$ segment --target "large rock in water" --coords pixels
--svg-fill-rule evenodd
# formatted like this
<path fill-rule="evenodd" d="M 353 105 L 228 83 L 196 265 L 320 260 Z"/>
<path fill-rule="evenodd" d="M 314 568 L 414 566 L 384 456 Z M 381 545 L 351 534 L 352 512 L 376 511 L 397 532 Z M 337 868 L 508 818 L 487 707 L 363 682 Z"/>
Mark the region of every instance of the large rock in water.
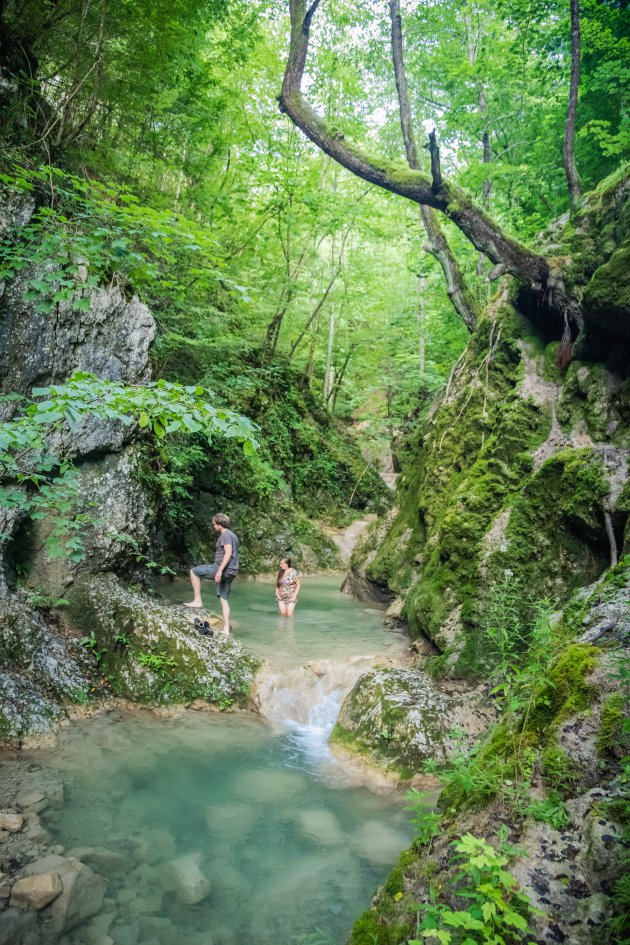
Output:
<path fill-rule="evenodd" d="M 482 703 L 479 692 L 460 696 L 441 692 L 427 674 L 415 669 L 388 668 L 365 674 L 358 681 L 344 702 L 331 738 L 332 744 L 369 757 L 380 764 L 409 776 L 420 769 L 424 761 L 430 759 L 443 760 L 487 727 L 495 717 L 492 707 Z"/>
<path fill-rule="evenodd" d="M 240 643 L 219 633 L 211 637 L 198 635 L 191 623 L 192 614 L 184 609 L 164 604 L 155 599 L 131 590 L 112 574 L 80 576 L 69 591 L 70 606 L 64 618 L 70 628 L 74 625 L 93 632 L 99 657 L 99 670 L 108 678 L 112 692 L 138 702 L 151 704 L 186 703 L 199 699 L 225 707 L 246 698 L 260 660 L 246 651 Z"/>
<path fill-rule="evenodd" d="M 52 916 L 52 932 L 59 936 L 71 930 L 85 920 L 101 910 L 106 888 L 106 880 L 77 859 L 51 854 L 24 867 L 23 873 L 25 877 L 38 877 L 44 875 L 54 874 L 61 880 L 62 892 L 54 901 L 51 908 Z"/>

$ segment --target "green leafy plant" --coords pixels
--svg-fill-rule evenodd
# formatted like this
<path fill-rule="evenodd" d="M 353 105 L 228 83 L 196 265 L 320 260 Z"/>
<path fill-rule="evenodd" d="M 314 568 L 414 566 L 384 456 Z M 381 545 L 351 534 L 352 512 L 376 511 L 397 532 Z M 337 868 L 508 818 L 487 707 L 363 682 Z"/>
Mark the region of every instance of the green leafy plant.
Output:
<path fill-rule="evenodd" d="M 91 687 L 87 684 L 73 690 L 70 694 L 70 697 L 73 703 L 81 705 L 87 705 L 91 700 Z"/>
<path fill-rule="evenodd" d="M 107 651 L 107 648 L 99 648 L 97 639 L 94 631 L 92 630 L 89 636 L 84 637 L 79 641 L 79 645 L 93 654 L 98 664 Z"/>
<path fill-rule="evenodd" d="M 246 455 L 256 451 L 255 424 L 228 409 L 213 404 L 213 393 L 199 386 L 184 386 L 160 380 L 144 386 L 126 385 L 112 381 L 104 381 L 86 372 L 76 372 L 65 384 L 33 389 L 31 400 L 20 395 L 6 395 L 3 400 L 16 402 L 16 418 L 3 424 L 0 430 L 0 498 L 0 506 L 19 509 L 35 520 L 46 518 L 51 524 L 46 541 L 46 551 L 52 557 L 68 556 L 72 561 L 80 561 L 85 555 L 82 536 L 87 526 L 98 524 L 98 519 L 84 507 L 94 507 L 83 495 L 81 480 L 68 457 L 54 455 L 49 448 L 49 434 L 66 428 L 75 433 L 80 423 L 87 418 L 118 420 L 128 427 L 134 424 L 147 429 L 159 440 L 174 433 L 203 436 L 208 443 L 215 435 L 237 439 Z M 164 573 L 168 571 L 144 555 L 136 545 L 136 557 Z M 134 539 L 119 535 L 118 539 L 133 543 Z"/>
<path fill-rule="evenodd" d="M 65 598 L 33 591 L 29 591 L 27 594 L 30 605 L 35 609 L 47 611 L 52 609 L 65 607 L 69 605 L 69 601 Z"/>
<path fill-rule="evenodd" d="M 433 838 L 440 833 L 441 816 L 433 811 L 429 805 L 426 796 L 412 787 L 405 795 L 407 800 L 406 809 L 412 812 L 411 820 L 416 830 L 414 841 L 417 846 L 424 847 L 429 851 Z"/>
<path fill-rule="evenodd" d="M 163 651 L 160 652 L 140 653 L 137 658 L 139 663 L 149 669 L 153 672 L 157 672 L 161 675 L 166 675 L 168 670 L 178 665 L 175 660 Z"/>
<path fill-rule="evenodd" d="M 535 820 L 548 824 L 557 830 L 563 830 L 568 825 L 569 821 L 568 811 L 566 805 L 560 796 L 555 792 L 551 792 L 549 796 L 543 800 L 531 801 L 525 809 L 525 814 L 531 817 Z"/>
<path fill-rule="evenodd" d="M 527 917 L 536 913 L 527 896 L 519 890 L 515 878 L 507 869 L 510 857 L 519 851 L 506 844 L 503 836 L 497 849 L 484 839 L 468 833 L 452 843 L 458 865 L 453 880 L 454 895 L 468 902 L 466 909 L 456 910 L 435 899 L 424 911 L 417 927 L 415 939 L 410 941 L 408 945 L 425 945 L 432 942 L 442 945 L 508 945 L 522 942 L 529 931 Z"/>

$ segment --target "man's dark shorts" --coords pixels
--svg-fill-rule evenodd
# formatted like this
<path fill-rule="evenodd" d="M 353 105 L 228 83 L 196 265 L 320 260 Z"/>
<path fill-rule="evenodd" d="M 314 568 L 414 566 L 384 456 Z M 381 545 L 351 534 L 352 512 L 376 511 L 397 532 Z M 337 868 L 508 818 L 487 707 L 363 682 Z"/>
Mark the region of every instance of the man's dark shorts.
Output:
<path fill-rule="evenodd" d="M 224 572 L 222 576 L 222 580 L 216 584 L 216 591 L 217 597 L 227 600 L 230 593 L 232 581 L 236 576 L 236 572 Z M 201 579 L 206 579 L 214 581 L 218 568 L 216 563 L 211 565 L 200 565 L 192 568 L 192 573 Z"/>

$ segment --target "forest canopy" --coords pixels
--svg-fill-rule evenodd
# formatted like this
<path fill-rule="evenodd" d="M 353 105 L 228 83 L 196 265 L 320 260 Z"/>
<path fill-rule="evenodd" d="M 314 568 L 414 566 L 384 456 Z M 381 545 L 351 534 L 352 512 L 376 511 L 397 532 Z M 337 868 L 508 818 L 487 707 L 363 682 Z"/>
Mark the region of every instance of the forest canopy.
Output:
<path fill-rule="evenodd" d="M 353 4 L 222 0 L 126 3 L 121 0 L 5 0 L 0 9 L 0 108 L 5 144 L 3 163 L 7 172 L 53 165 L 74 176 L 51 184 L 59 202 L 57 218 L 46 219 L 47 232 L 69 230 L 77 217 L 76 180 L 87 181 L 82 210 L 88 229 L 116 215 L 116 245 L 104 248 L 103 272 L 112 270 L 149 301 L 162 328 L 155 350 L 156 370 L 169 380 L 215 383 L 217 357 L 268 364 L 278 355 L 288 359 L 329 410 L 356 417 L 388 437 L 421 397 L 440 387 L 466 340 L 468 328 L 494 288 L 491 278 L 521 266 L 491 248 L 497 233 L 534 265 L 533 284 L 548 281 L 546 261 L 532 250 L 536 234 L 570 206 L 563 154 L 570 84 L 572 39 L 570 3 L 553 0 Z M 628 98 L 629 26 L 625 3 L 583 0 L 579 8 L 581 67 L 575 124 L 575 164 L 585 192 L 627 158 L 630 142 Z M 308 9 L 313 14 L 305 91 L 333 143 L 374 155 L 386 174 L 402 174 L 408 154 L 400 124 L 401 99 L 392 52 L 392 23 L 399 16 L 409 116 L 415 139 L 416 173 L 432 194 L 431 159 L 439 152 L 439 171 L 451 192 L 433 238 L 416 206 L 357 178 L 311 144 L 277 109 L 283 74 L 292 54 L 291 27 Z M 471 205 L 484 212 L 494 229 L 470 245 L 470 223 L 452 225 Z M 458 271 L 469 319 L 463 316 L 436 245 L 441 239 Z M 373 379 L 358 392 L 356 377 Z M 150 268 L 133 265 L 137 253 Z"/>

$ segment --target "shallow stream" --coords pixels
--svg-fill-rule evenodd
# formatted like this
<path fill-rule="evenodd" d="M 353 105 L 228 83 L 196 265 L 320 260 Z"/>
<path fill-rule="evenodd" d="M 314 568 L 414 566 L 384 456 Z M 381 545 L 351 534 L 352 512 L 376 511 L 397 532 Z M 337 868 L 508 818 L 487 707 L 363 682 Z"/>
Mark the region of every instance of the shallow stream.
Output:
<path fill-rule="evenodd" d="M 280 696 L 272 725 L 249 714 L 214 714 L 190 711 L 177 719 L 158 719 L 148 711 L 112 712 L 66 728 L 55 751 L 27 753 L 33 763 L 61 773 L 66 788 L 63 808 L 41 814 L 43 823 L 69 856 L 75 848 L 99 846 L 119 856 L 102 856 L 98 868 L 109 880 L 102 931 L 117 945 L 341 945 L 352 925 L 413 835 L 400 793 L 378 794 L 359 785 L 330 754 L 326 742 L 343 694 L 341 665 L 352 657 L 369 653 L 396 657 L 403 649 L 402 638 L 383 629 L 383 614 L 337 592 L 337 579 L 306 579 L 299 607 L 291 622 L 276 616 L 272 584 L 242 582 L 232 591 L 235 636 L 270 662 Z M 335 660 L 338 675 L 328 687 L 319 680 L 306 700 L 299 691 L 295 702 L 283 689 L 283 679 L 302 689 L 299 667 L 310 660 Z M 64 940 L 69 945 L 85 945 L 81 925 Z M 171 599 L 184 599 L 188 589 L 178 583 L 167 588 Z"/>

